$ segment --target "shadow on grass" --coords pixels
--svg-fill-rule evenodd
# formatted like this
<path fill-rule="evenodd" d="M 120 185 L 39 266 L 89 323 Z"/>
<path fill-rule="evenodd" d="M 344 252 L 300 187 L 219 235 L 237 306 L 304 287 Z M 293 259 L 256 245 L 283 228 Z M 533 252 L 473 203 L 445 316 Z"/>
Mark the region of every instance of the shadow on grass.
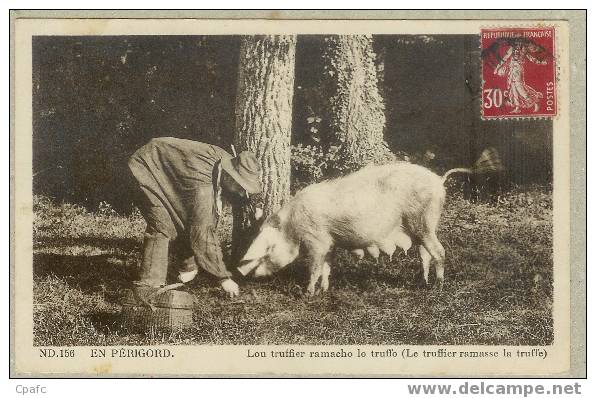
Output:
<path fill-rule="evenodd" d="M 120 303 L 124 289 L 129 288 L 137 273 L 136 266 L 130 266 L 130 257 L 107 254 L 95 255 L 66 255 L 42 253 L 35 253 L 33 259 L 33 274 L 35 280 L 41 280 L 51 276 L 59 277 L 70 286 L 86 293 L 101 292 L 106 301 L 112 303 Z"/>
<path fill-rule="evenodd" d="M 131 239 L 118 239 L 95 236 L 84 236 L 75 238 L 57 237 L 37 236 L 35 245 L 38 247 L 50 247 L 63 248 L 75 246 L 92 247 L 101 250 L 106 250 L 110 251 L 116 249 L 120 252 L 131 252 L 139 250 L 141 243 L 139 240 Z"/>
<path fill-rule="evenodd" d="M 116 331 L 120 331 L 122 328 L 122 313 L 99 312 L 95 312 L 87 315 L 88 318 L 93 326 L 97 332 L 107 335 Z"/>

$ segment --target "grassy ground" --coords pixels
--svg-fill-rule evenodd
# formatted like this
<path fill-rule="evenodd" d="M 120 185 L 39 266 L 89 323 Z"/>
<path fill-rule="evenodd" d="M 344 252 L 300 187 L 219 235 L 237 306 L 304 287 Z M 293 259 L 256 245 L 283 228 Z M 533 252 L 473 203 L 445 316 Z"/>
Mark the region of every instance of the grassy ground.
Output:
<path fill-rule="evenodd" d="M 35 343 L 41 345 L 209 344 L 551 344 L 553 339 L 552 311 L 552 205 L 550 192 L 543 189 L 517 190 L 500 198 L 498 204 L 470 203 L 456 194 L 449 194 L 438 235 L 447 251 L 445 288 L 442 292 L 418 288 L 420 261 L 411 249 L 409 258 L 402 254 L 379 264 L 366 260 L 358 262 L 346 252 L 338 250 L 332 265 L 331 288 L 326 295 L 309 298 L 302 295 L 307 273 L 299 263 L 290 267 L 270 280 L 245 282 L 239 299 L 228 300 L 217 285 L 204 274 L 188 290 L 195 295 L 194 324 L 192 328 L 179 333 L 163 335 L 132 334 L 120 328 L 120 304 L 137 268 L 144 222 L 138 213 L 127 217 L 119 216 L 105 203 L 95 213 L 71 204 L 55 204 L 43 197 L 35 197 L 34 246 L 34 307 Z M 224 251 L 228 246 L 229 216 L 222 231 Z"/>

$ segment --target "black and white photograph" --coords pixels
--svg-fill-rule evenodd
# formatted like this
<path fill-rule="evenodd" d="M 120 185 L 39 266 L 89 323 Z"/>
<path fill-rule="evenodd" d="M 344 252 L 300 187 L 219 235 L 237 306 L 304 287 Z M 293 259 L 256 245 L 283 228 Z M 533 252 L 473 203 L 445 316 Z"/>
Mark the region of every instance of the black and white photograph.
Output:
<path fill-rule="evenodd" d="M 125 20 L 113 34 L 108 25 L 58 34 L 43 26 L 30 34 L 30 110 L 30 236 L 30 325 L 30 351 L 38 363 L 46 357 L 76 356 L 87 361 L 107 355 L 114 363 L 125 358 L 178 356 L 180 346 L 217 351 L 218 347 L 235 350 L 228 360 L 254 361 L 275 374 L 276 360 L 332 361 L 362 358 L 407 370 L 408 354 L 435 363 L 436 369 L 449 369 L 449 357 L 465 362 L 469 373 L 490 371 L 491 361 L 514 361 L 494 368 L 497 374 L 515 373 L 511 363 L 519 363 L 524 374 L 538 373 L 548 357 L 569 349 L 569 248 L 563 235 L 569 228 L 568 126 L 569 122 L 567 25 L 563 22 L 488 23 L 441 30 L 440 21 L 407 30 L 394 21 L 386 28 L 370 21 L 370 32 L 320 29 L 321 33 L 294 33 L 295 28 L 258 34 L 210 31 L 207 23 L 192 25 L 196 34 L 159 31 L 127 34 Z M 480 38 L 483 26 L 491 26 L 486 42 Z"/>

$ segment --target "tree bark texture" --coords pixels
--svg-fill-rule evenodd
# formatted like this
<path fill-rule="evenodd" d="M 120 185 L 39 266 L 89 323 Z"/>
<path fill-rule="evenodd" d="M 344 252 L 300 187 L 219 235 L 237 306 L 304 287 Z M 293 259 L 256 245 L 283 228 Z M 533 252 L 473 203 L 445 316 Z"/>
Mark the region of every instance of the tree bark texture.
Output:
<path fill-rule="evenodd" d="M 394 159 L 384 140 L 385 117 L 384 110 L 384 103 L 379 91 L 375 55 L 372 45 L 372 35 L 340 35 L 326 38 L 324 57 L 325 64 L 324 77 L 325 86 L 330 96 L 328 114 L 331 118 L 329 125 L 332 147 L 337 148 L 338 154 L 337 167 L 340 174 L 358 169 L 371 162 L 380 163 Z"/>
<path fill-rule="evenodd" d="M 246 36 L 241 39 L 238 82 L 238 90 L 236 102 L 236 128 L 234 141 L 238 151 L 249 150 L 255 153 L 261 164 L 262 170 L 261 182 L 263 186 L 262 203 L 265 218 L 275 212 L 290 198 L 290 171 L 292 112 L 294 88 L 296 36 L 290 35 L 278 35 L 274 36 Z M 252 240 L 251 226 L 245 209 L 238 209 L 234 211 L 233 248 L 232 258 L 236 261 L 244 252 L 248 243 Z"/>

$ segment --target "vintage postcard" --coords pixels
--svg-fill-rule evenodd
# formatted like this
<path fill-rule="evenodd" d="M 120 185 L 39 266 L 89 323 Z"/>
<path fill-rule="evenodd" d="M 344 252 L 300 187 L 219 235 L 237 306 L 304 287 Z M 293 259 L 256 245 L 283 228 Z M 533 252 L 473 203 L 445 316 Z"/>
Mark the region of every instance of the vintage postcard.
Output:
<path fill-rule="evenodd" d="M 328 18 L 329 14 L 282 13 L 155 16 L 129 12 L 120 19 L 99 14 L 42 17 L 22 11 L 13 13 L 13 157 L 12 370 L 13 376 L 170 377 L 455 377 L 570 376 L 575 355 L 572 280 L 582 280 L 586 263 L 572 265 L 572 147 L 577 149 L 571 125 L 582 117 L 572 116 L 570 81 L 582 63 L 571 69 L 573 43 L 583 40 L 566 19 L 544 12 L 534 18 L 508 19 L 497 13 L 464 18 L 426 19 L 423 11 L 413 16 Z"/>

